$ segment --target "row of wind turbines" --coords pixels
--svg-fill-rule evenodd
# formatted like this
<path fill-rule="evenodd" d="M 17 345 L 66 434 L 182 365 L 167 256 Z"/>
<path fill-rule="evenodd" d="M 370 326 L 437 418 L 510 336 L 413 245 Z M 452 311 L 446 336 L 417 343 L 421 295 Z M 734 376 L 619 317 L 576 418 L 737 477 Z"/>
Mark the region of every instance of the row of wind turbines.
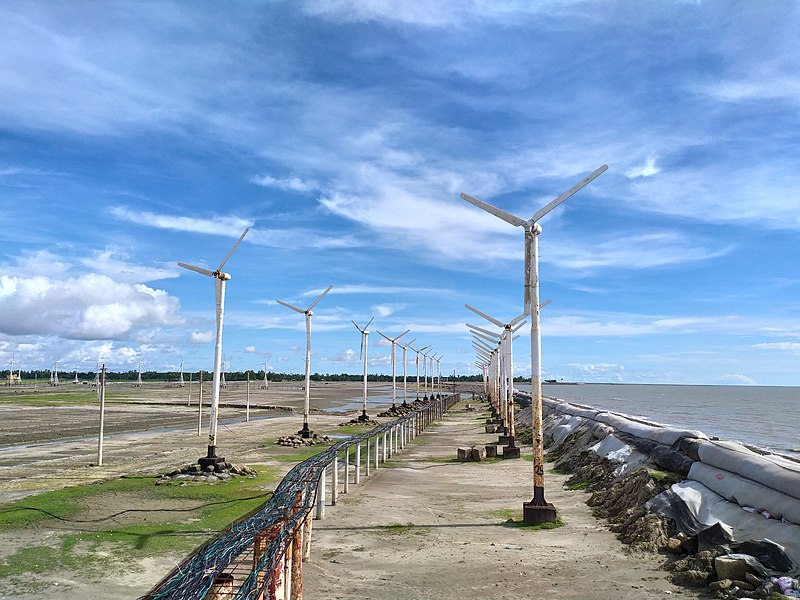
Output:
<path fill-rule="evenodd" d="M 180 262 L 179 266 L 206 276 L 213 278 L 215 288 L 216 310 L 216 329 L 208 443 L 206 456 L 197 461 L 203 467 L 225 463 L 225 458 L 217 455 L 217 428 L 222 365 L 222 342 L 226 284 L 231 278 L 230 274 L 222 270 L 225 265 L 249 231 L 250 227 L 246 228 L 216 269 L 212 270 Z M 305 308 L 296 306 L 279 299 L 277 303 L 304 316 L 306 333 L 306 344 L 303 425 L 298 434 L 304 438 L 310 438 L 313 434 L 309 427 L 312 325 L 313 309 L 334 287 L 330 285 Z M 406 353 L 409 348 L 416 353 L 417 377 L 417 400 L 419 395 L 419 354 L 425 356 L 426 383 L 427 387 L 427 360 L 438 362 L 440 374 L 442 356 L 433 355 L 429 346 L 415 348 L 411 345 L 416 340 L 403 344 L 398 343 L 399 339 L 411 331 L 407 330 L 391 339 L 381 331 L 377 332 L 391 343 L 392 351 L 393 408 L 396 408 L 396 346 L 403 348 L 404 380 L 404 405 L 407 393 L 406 372 Z M 354 325 L 361 334 L 361 356 L 364 368 L 363 379 L 364 388 L 361 421 L 368 421 L 367 408 L 367 364 L 369 325 L 373 323 L 374 316 L 362 328 L 353 320 Z"/>

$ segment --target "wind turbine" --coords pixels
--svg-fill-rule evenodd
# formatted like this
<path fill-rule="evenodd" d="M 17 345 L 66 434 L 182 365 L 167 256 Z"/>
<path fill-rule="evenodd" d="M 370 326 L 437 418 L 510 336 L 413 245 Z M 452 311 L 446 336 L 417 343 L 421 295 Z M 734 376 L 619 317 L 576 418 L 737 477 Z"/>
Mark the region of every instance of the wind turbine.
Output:
<path fill-rule="evenodd" d="M 557 516 L 555 507 L 546 501 L 544 493 L 544 478 L 541 377 L 541 338 L 539 308 L 538 237 L 542 231 L 538 221 L 609 168 L 606 164 L 602 166 L 568 190 L 534 213 L 530 220 L 525 220 L 466 194 L 462 193 L 461 198 L 505 221 L 512 225 L 523 228 L 525 232 L 524 301 L 525 310 L 531 315 L 531 373 L 533 452 L 533 474 L 534 494 L 531 502 L 523 504 L 523 521 L 527 524 L 536 524 L 555 521 Z"/>
<path fill-rule="evenodd" d="M 402 405 L 407 407 L 407 350 L 416 340 L 416 338 L 404 344 L 399 344 L 403 351 L 403 386 L 404 392 L 403 397 L 403 401 Z"/>
<path fill-rule="evenodd" d="M 420 352 L 423 356 L 424 378 L 423 377 L 424 385 L 424 393 L 423 400 L 428 402 L 428 362 L 431 356 L 432 348 L 428 345 L 428 353 Z"/>
<path fill-rule="evenodd" d="M 420 377 L 419 368 L 419 356 L 422 351 L 427 349 L 431 346 L 427 345 L 418 349 L 412 348 L 409 343 L 411 350 L 415 352 L 416 356 L 415 358 L 416 372 L 416 401 L 420 400 L 419 399 Z"/>
<path fill-rule="evenodd" d="M 51 376 L 50 381 L 51 386 L 59 386 L 58 372 L 58 368 L 60 360 L 56 359 L 54 363 L 53 368 L 51 372 Z"/>
<path fill-rule="evenodd" d="M 363 358 L 363 393 L 362 414 L 357 420 L 364 422 L 369 420 L 367 413 L 368 383 L 368 340 L 369 332 L 368 328 L 374 319 L 373 316 L 362 329 L 353 319 L 351 321 L 361 334 L 360 354 L 360 358 Z"/>
<path fill-rule="evenodd" d="M 277 300 L 278 303 L 299 313 L 304 314 L 305 318 L 307 344 L 305 364 L 305 392 L 304 415 L 304 422 L 303 427 L 298 433 L 303 438 L 310 438 L 312 434 L 308 427 L 309 410 L 310 400 L 310 389 L 309 391 L 310 379 L 311 343 L 311 318 L 313 315 L 312 308 L 334 287 L 330 284 L 329 287 L 321 294 L 305 309 L 299 308 L 281 300 Z"/>
<path fill-rule="evenodd" d="M 180 369 L 179 386 L 181 387 L 185 387 L 184 376 L 183 368 L 184 364 L 184 360 L 182 354 L 179 355 L 181 360 L 180 365 Z"/>
<path fill-rule="evenodd" d="M 143 384 L 141 375 L 142 373 L 142 363 L 141 360 L 138 364 L 137 378 L 136 387 L 142 387 Z"/>
<path fill-rule="evenodd" d="M 393 399 L 392 409 L 396 409 L 396 344 L 398 339 L 411 331 L 408 329 L 396 337 L 390 338 L 378 330 L 378 332 L 381 336 L 391 343 L 391 353 L 392 375 L 392 401 Z M 404 356 L 405 354 L 405 348 L 404 350 Z M 405 364 L 404 366 L 404 372 L 405 370 Z"/>
<path fill-rule="evenodd" d="M 271 354 L 266 352 L 265 356 L 264 367 L 264 379 L 262 389 L 269 389 L 268 370 L 269 365 L 269 361 Z"/>
<path fill-rule="evenodd" d="M 210 465 L 215 466 L 225 462 L 224 457 L 216 457 L 217 422 L 219 403 L 220 376 L 225 292 L 226 282 L 231 279 L 230 274 L 221 271 L 225 264 L 249 231 L 249 226 L 244 231 L 215 271 L 179 262 L 178 265 L 214 279 L 216 302 L 216 336 L 214 358 L 214 376 L 212 384 L 212 394 L 207 457 L 198 461 L 203 469 Z"/>

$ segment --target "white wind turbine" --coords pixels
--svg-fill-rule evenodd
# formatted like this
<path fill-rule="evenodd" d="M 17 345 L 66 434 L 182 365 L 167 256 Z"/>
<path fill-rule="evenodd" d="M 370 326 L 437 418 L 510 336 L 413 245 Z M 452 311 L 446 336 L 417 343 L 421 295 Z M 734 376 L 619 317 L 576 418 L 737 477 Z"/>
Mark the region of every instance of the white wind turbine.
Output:
<path fill-rule="evenodd" d="M 266 352 L 265 356 L 264 367 L 264 379 L 262 389 L 269 389 L 268 370 L 269 365 L 269 361 L 271 354 Z"/>
<path fill-rule="evenodd" d="M 419 356 L 422 351 L 427 349 L 431 346 L 427 345 L 417 349 L 414 348 L 409 345 L 410 349 L 415 352 L 416 378 L 416 401 L 420 400 L 419 399 L 420 383 L 419 360 Z"/>
<path fill-rule="evenodd" d="M 321 294 L 305 309 L 299 308 L 281 300 L 277 300 L 278 303 L 305 316 L 306 333 L 307 343 L 305 366 L 305 392 L 304 415 L 304 422 L 303 427 L 298 433 L 304 438 L 310 438 L 312 434 L 308 427 L 308 422 L 310 406 L 310 390 L 309 392 L 310 378 L 311 344 L 311 318 L 313 315 L 312 308 L 334 287 L 330 284 L 329 287 Z"/>
<path fill-rule="evenodd" d="M 512 225 L 523 228 L 525 233 L 524 302 L 525 309 L 531 316 L 531 373 L 533 453 L 533 472 L 534 494 L 531 502 L 523 504 L 523 521 L 527 524 L 534 524 L 556 521 L 556 509 L 544 499 L 544 478 L 541 381 L 541 341 L 539 308 L 538 237 L 542 231 L 538 221 L 601 174 L 607 170 L 607 164 L 602 166 L 568 190 L 534 213 L 529 220 L 522 219 L 503 210 L 463 193 L 461 198 L 505 221 Z"/>
<path fill-rule="evenodd" d="M 180 388 L 185 386 L 184 375 L 183 366 L 184 368 L 184 359 L 181 353 L 180 356 L 180 371 L 179 384 Z"/>
<path fill-rule="evenodd" d="M 368 340 L 369 332 L 368 328 L 374 319 L 373 316 L 362 329 L 353 319 L 351 321 L 361 334 L 360 354 L 360 358 L 363 358 L 363 392 L 362 415 L 357 419 L 360 421 L 368 421 L 367 409 L 368 387 Z"/>
<path fill-rule="evenodd" d="M 428 345 L 428 353 L 420 352 L 423 357 L 423 367 L 424 375 L 423 379 L 424 383 L 424 393 L 423 400 L 428 402 L 428 363 L 430 359 L 432 352 L 432 348 Z"/>
<path fill-rule="evenodd" d="M 381 336 L 391 343 L 391 353 L 392 375 L 392 401 L 393 399 L 392 409 L 396 409 L 396 347 L 398 339 L 410 332 L 410 329 L 407 330 L 392 339 L 379 331 L 378 332 Z M 404 349 L 404 374 L 405 372 L 405 347 Z"/>
<path fill-rule="evenodd" d="M 55 360 L 51 373 L 50 382 L 50 386 L 58 386 L 59 384 L 58 373 L 58 369 L 60 360 Z"/>
<path fill-rule="evenodd" d="M 137 379 L 136 386 L 141 388 L 143 384 L 141 375 L 142 373 L 142 364 L 141 360 L 138 364 Z"/>
<path fill-rule="evenodd" d="M 404 389 L 403 397 L 403 401 L 402 405 L 407 407 L 407 351 L 416 340 L 415 338 L 405 344 L 399 344 L 403 351 L 403 391 Z"/>
<path fill-rule="evenodd" d="M 212 383 L 212 394 L 209 431 L 208 449 L 206 458 L 198 460 L 201 467 L 205 468 L 210 465 L 217 465 L 225 462 L 223 457 L 216 457 L 217 418 L 218 416 L 222 342 L 225 292 L 226 282 L 231 279 L 230 274 L 221 271 L 225 264 L 249 231 L 249 227 L 247 227 L 215 271 L 179 262 L 178 265 L 214 279 L 216 303 L 216 336 L 214 358 L 214 375 Z"/>

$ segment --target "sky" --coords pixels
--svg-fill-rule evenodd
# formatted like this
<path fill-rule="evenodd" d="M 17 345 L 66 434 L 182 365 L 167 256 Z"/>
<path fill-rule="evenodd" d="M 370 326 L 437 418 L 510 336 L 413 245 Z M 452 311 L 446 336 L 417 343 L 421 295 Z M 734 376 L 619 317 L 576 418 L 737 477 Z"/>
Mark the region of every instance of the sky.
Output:
<path fill-rule="evenodd" d="M 313 0 L 224 2 L 7 2 L 0 4 L 0 370 L 10 367 L 94 371 L 98 358 L 113 370 L 211 369 L 215 320 L 213 279 L 178 267 L 178 261 L 215 269 L 247 226 L 252 229 L 229 260 L 223 350 L 229 370 L 263 369 L 300 373 L 305 365 L 304 317 L 276 303 L 279 299 L 304 308 L 330 284 L 334 289 L 313 309 L 312 373 L 361 373 L 359 326 L 374 318 L 369 339 L 369 372 L 391 374 L 390 346 L 376 332 L 433 347 L 445 375 L 478 373 L 466 323 L 494 328 L 464 307 L 466 302 L 504 322 L 523 312 L 523 231 L 459 199 L 463 191 L 525 219 L 604 163 L 609 170 L 542 219 L 539 243 L 542 310 L 543 378 L 587 382 L 800 385 L 800 6 L 797 2 L 504 0 Z M 530 329 L 524 326 L 514 346 L 515 374 L 530 375 Z"/>

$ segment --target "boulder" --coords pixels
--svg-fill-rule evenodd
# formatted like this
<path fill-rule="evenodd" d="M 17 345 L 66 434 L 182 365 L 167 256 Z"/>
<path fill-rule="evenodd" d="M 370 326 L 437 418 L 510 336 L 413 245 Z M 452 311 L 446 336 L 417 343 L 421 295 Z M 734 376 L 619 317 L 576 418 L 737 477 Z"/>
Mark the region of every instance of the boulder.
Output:
<path fill-rule="evenodd" d="M 731 558 L 727 556 L 717 556 L 714 561 L 714 568 L 719 579 L 727 579 L 739 581 L 746 581 L 747 577 L 747 573 L 752 573 L 751 569 L 743 559 L 735 558 Z"/>

